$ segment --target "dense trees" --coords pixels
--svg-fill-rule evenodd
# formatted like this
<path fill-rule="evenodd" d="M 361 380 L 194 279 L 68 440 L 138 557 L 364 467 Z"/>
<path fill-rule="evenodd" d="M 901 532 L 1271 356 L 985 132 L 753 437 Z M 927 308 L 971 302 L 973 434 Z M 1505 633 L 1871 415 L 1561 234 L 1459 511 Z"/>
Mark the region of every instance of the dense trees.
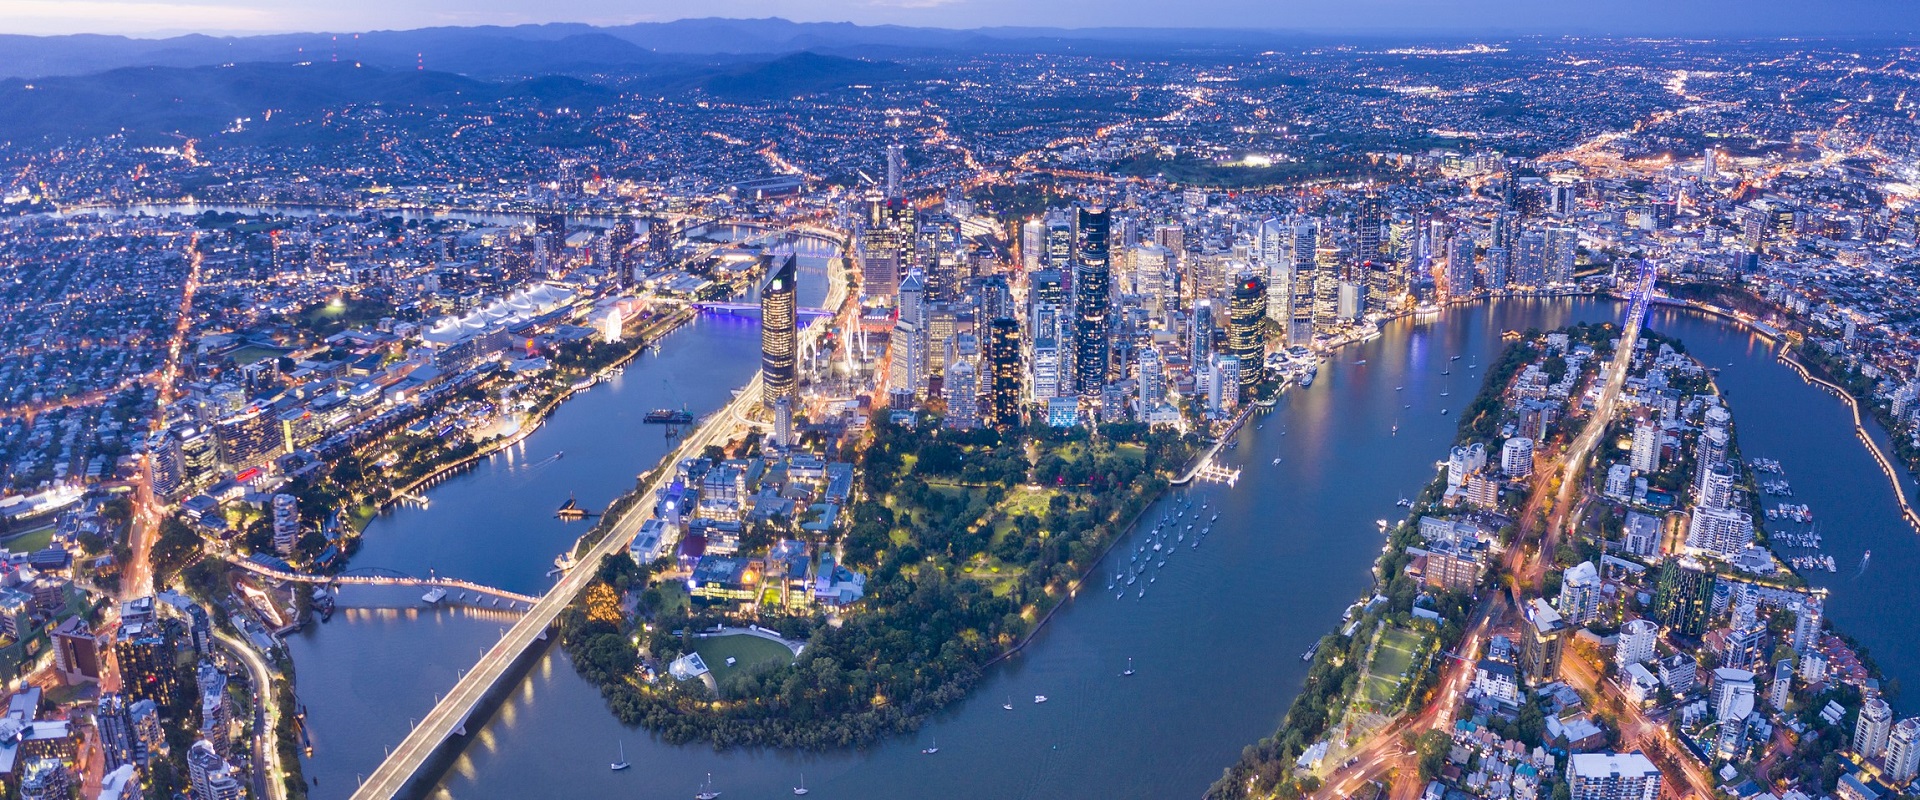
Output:
<path fill-rule="evenodd" d="M 860 478 L 841 547 L 844 561 L 868 575 L 866 598 L 835 627 L 823 615 L 795 616 L 767 609 L 754 621 L 808 642 L 796 661 L 733 672 L 719 686 L 719 703 L 697 682 L 641 682 L 634 676 L 632 625 L 595 622 L 584 600 L 561 617 L 564 643 L 581 673 L 601 686 L 614 713 L 625 723 L 647 727 L 673 742 L 708 741 L 719 747 L 750 745 L 813 748 L 854 746 L 919 727 L 927 715 L 965 696 L 993 660 L 1021 641 L 1125 525 L 1191 456 L 1193 442 L 1138 426 L 1110 427 L 1100 437 L 1042 429 L 1003 434 L 989 430 L 961 432 L 875 420 L 870 440 L 855 456 Z M 742 619 L 719 611 L 664 609 L 660 589 L 645 589 L 642 603 L 659 611 L 646 642 L 650 656 L 663 665 L 691 649 L 690 632 Z M 599 567 L 598 582 L 617 589 L 640 590 L 642 569 L 610 560 Z M 1007 513 L 1010 493 L 1031 490 L 1031 481 L 1055 490 L 1041 509 Z M 977 579 L 965 567 L 983 553 L 1007 566 L 1005 582 Z"/>

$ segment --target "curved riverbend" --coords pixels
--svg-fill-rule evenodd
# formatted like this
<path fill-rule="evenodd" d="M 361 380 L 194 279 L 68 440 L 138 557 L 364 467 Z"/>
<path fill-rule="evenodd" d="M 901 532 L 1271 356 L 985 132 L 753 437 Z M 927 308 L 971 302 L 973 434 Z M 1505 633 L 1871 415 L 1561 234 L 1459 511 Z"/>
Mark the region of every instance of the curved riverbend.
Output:
<path fill-rule="evenodd" d="M 1221 512 L 1213 533 L 1199 549 L 1183 547 L 1144 598 L 1085 590 L 1020 655 L 995 668 L 972 697 L 937 717 L 918 737 L 894 739 L 866 751 L 812 755 L 760 750 L 718 753 L 704 746 L 671 747 L 618 723 L 557 649 L 550 651 L 443 777 L 436 795 L 463 798 L 537 796 L 562 785 L 580 797 L 688 796 L 709 770 L 728 797 L 785 795 L 803 769 L 819 797 L 868 798 L 977 796 L 1087 798 L 1197 796 L 1250 743 L 1274 730 L 1305 672 L 1299 653 L 1338 622 L 1342 609 L 1365 590 L 1381 543 L 1374 519 L 1398 517 L 1395 499 L 1426 484 L 1455 432 L 1457 417 L 1439 411 L 1466 403 L 1493 358 L 1503 330 L 1617 319 L 1625 307 L 1605 299 L 1506 300 L 1448 310 L 1437 320 L 1392 322 L 1380 338 L 1339 351 L 1310 390 L 1286 392 L 1272 413 L 1252 420 L 1223 460 L 1245 472 L 1237 488 L 1204 485 L 1191 490 Z M 1680 338 L 1704 362 L 1719 369 L 1748 454 L 1782 460 L 1801 500 L 1812 505 L 1843 573 L 1814 579 L 1834 589 L 1828 617 L 1869 646 L 1890 677 L 1920 675 L 1920 651 L 1901 634 L 1920 623 L 1920 587 L 1873 579 L 1920 568 L 1920 539 L 1907 530 L 1886 481 L 1861 481 L 1873 461 L 1853 440 L 1851 414 L 1775 360 L 1767 340 L 1701 313 L 1663 307 L 1653 310 L 1648 327 Z M 580 530 L 552 523 L 546 493 L 565 492 L 523 469 L 547 455 L 548 441 L 584 441 L 579 456 L 623 465 L 581 500 L 604 503 L 644 467 L 648 439 L 623 439 L 617 416 L 657 406 L 666 364 L 680 390 L 723 380 L 731 347 L 740 363 L 758 340 L 701 322 L 608 387 L 569 403 L 534 437 L 517 469 L 477 470 L 434 489 L 433 509 L 398 511 L 388 544 L 373 530 L 362 562 L 385 565 L 375 551 L 517 591 L 543 587 L 545 560 Z M 405 724 L 381 721 L 429 706 L 436 687 L 388 685 L 377 665 L 409 660 L 451 677 L 501 625 L 449 617 L 418 636 L 408 626 L 349 618 L 294 639 L 303 700 L 310 706 L 322 747 L 307 769 L 323 778 L 315 797 L 344 797 L 385 745 L 399 740 Z M 635 769 L 616 774 L 605 768 L 620 741 Z M 1855 579 L 1851 569 L 1864 548 L 1876 551 L 1870 571 Z M 355 754 L 328 744 L 348 735 L 367 740 Z M 672 360 L 697 348 L 717 348 L 684 363 Z M 1120 678 L 1130 656 L 1139 674 Z M 919 753 L 936 736 L 940 754 Z M 1457 353 L 1451 377 L 1438 372 Z"/>

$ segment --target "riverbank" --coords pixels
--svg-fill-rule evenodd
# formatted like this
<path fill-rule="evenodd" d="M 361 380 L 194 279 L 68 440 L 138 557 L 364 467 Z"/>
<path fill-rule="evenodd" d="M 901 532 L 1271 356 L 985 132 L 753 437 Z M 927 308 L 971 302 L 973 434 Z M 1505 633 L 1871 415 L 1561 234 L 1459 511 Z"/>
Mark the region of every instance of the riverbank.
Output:
<path fill-rule="evenodd" d="M 1436 678 L 1435 656 L 1458 645 L 1474 612 L 1472 591 L 1440 590 L 1424 615 L 1415 615 L 1417 587 L 1403 571 L 1414 558 L 1408 551 L 1421 541 L 1418 520 L 1435 512 L 1448 483 L 1444 466 L 1415 496 L 1405 517 L 1387 533 L 1387 540 L 1373 566 L 1373 590 L 1350 606 L 1340 629 L 1322 636 L 1305 657 L 1312 665 L 1277 731 L 1246 748 L 1237 762 L 1225 769 L 1205 794 L 1209 800 L 1231 800 L 1272 795 L 1300 796 L 1320 789 L 1321 763 L 1333 761 L 1333 746 L 1325 747 L 1307 770 L 1295 772 L 1293 765 L 1309 750 L 1327 741 L 1337 721 L 1342 728 L 1338 750 L 1345 752 L 1349 741 L 1392 736 L 1412 700 L 1423 697 Z M 1485 437 L 1482 422 L 1499 410 L 1503 393 L 1520 369 L 1538 352 L 1535 343 L 1525 340 L 1508 344 L 1489 369 L 1478 392 L 1459 417 L 1453 445 L 1462 445 Z M 1391 688 L 1379 694 L 1372 674 L 1383 638 L 1400 639 L 1412 635 L 1420 644 L 1406 649 L 1407 661 L 1384 666 L 1398 667 L 1394 676 L 1381 676 Z M 1508 547 L 1517 547 L 1509 532 L 1501 532 Z"/>
<path fill-rule="evenodd" d="M 675 659 L 691 646 L 678 632 L 751 621 L 809 643 L 799 661 L 727 677 L 715 699 L 705 688 L 661 679 L 636 681 L 620 660 L 598 651 L 639 633 L 637 622 L 596 613 L 591 590 L 563 622 L 564 639 L 584 676 L 598 685 L 621 721 L 659 732 L 668 742 L 706 741 L 718 747 L 759 745 L 816 750 L 857 746 L 920 728 L 928 715 L 966 697 L 989 665 L 1020 649 L 1051 611 L 1075 595 L 1093 562 L 1164 490 L 1176 464 L 1185 465 L 1194 447 L 1170 433 L 1151 434 L 1142 426 L 1117 426 L 1098 439 L 1044 427 L 1004 437 L 990 431 L 946 432 L 925 418 L 912 428 L 878 420 L 859 455 L 849 529 L 835 547 L 845 566 L 866 573 L 865 601 L 843 612 L 647 606 L 652 615 L 645 653 L 658 665 Z M 638 587 L 617 568 L 598 584 L 612 590 Z"/>
<path fill-rule="evenodd" d="M 564 382 L 560 391 L 525 416 L 516 431 L 508 436 L 491 439 L 472 454 L 443 465 L 405 485 L 378 504 L 378 509 L 384 511 L 442 480 L 457 474 L 482 460 L 519 444 L 536 432 L 560 406 L 580 392 L 592 389 L 591 385 L 582 386 L 575 382 Z M 696 317 L 698 312 L 689 307 L 679 307 L 632 338 L 633 347 L 605 367 L 595 370 L 596 374 L 611 369 L 620 369 Z"/>

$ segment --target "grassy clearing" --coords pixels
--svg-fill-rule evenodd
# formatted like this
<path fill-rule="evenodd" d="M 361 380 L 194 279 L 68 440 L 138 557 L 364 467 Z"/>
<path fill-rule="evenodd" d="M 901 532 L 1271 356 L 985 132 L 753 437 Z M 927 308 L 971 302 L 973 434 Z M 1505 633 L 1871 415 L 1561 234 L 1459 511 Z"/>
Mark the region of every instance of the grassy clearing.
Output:
<path fill-rule="evenodd" d="M 786 663 L 792 660 L 792 653 L 783 645 L 757 636 L 745 634 L 737 634 L 697 639 L 693 649 L 699 653 L 716 680 L 724 685 L 727 678 L 738 672 L 752 669 L 761 665 L 772 665 Z M 732 666 L 726 663 L 728 658 L 736 659 Z"/>
<path fill-rule="evenodd" d="M 1368 678 L 1361 694 L 1365 702 L 1378 706 L 1385 706 L 1391 703 L 1406 680 L 1413 661 L 1415 651 L 1421 646 L 1423 638 L 1420 634 L 1395 627 L 1388 627 L 1382 631 L 1368 670 Z"/>
<path fill-rule="evenodd" d="M 16 553 L 30 553 L 47 548 L 50 544 L 55 531 L 54 526 L 49 526 L 28 532 L 5 542 L 4 547 Z"/>

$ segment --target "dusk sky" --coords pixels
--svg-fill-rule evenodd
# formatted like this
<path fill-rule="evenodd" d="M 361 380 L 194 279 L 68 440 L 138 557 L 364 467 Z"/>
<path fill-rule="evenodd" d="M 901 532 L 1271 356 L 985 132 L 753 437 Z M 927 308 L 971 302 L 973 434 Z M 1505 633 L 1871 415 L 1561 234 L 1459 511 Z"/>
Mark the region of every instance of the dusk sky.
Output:
<path fill-rule="evenodd" d="M 463 25 L 581 22 L 606 25 L 696 17 L 782 17 L 794 20 L 968 28 L 992 26 L 1120 26 L 1243 28 L 1348 33 L 1609 33 L 1643 35 L 1788 35 L 1910 33 L 1920 29 L 1920 3 L 1907 0 L 1627 0 L 1616 2 L 1571 2 L 1564 0 L 1235 0 L 887 0 L 493 0 L 108 0 L 0 0 L 0 32 L 34 34 L 90 32 L 148 35 L 306 31 L 348 31 Z"/>

